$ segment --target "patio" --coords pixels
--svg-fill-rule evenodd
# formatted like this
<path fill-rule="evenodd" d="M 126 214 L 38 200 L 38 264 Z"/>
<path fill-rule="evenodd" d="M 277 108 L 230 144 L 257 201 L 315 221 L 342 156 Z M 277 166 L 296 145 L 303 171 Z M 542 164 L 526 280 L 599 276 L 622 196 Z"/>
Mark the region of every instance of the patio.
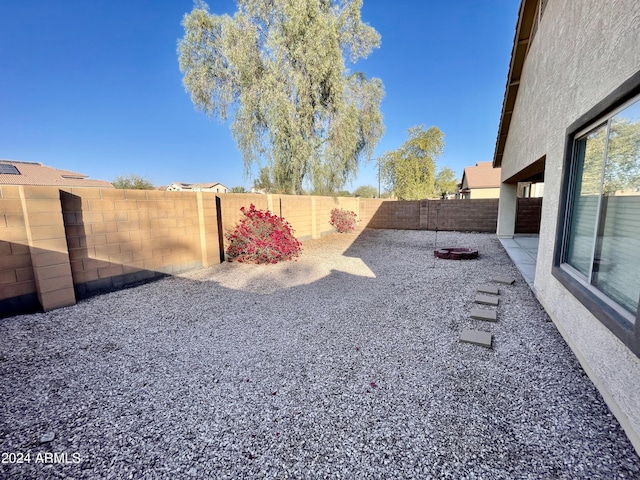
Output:
<path fill-rule="evenodd" d="M 518 269 L 525 280 L 535 293 L 534 284 L 537 256 L 539 239 L 538 235 L 514 235 L 513 238 L 502 238 L 499 240 L 512 261 Z"/>
<path fill-rule="evenodd" d="M 299 261 L 267 266 L 226 263 L 82 301 L 78 305 L 50 312 L 10 318 L 0 321 L 0 402 L 4 407 L 0 422 L 0 451 L 32 455 L 30 463 L 0 463 L 1 478 L 421 478 L 511 479 L 516 478 L 639 478 L 640 458 L 495 235 L 438 232 L 438 246 L 478 248 L 480 255 L 477 260 L 451 261 L 433 258 L 434 231 L 364 230 L 357 235 L 332 235 L 306 242 Z M 497 323 L 469 319 L 477 286 L 498 275 L 516 277 L 515 284 L 500 286 Z M 492 332 L 493 349 L 458 342 L 463 327 Z M 68 462 L 34 462 L 39 453 L 65 453 Z"/>

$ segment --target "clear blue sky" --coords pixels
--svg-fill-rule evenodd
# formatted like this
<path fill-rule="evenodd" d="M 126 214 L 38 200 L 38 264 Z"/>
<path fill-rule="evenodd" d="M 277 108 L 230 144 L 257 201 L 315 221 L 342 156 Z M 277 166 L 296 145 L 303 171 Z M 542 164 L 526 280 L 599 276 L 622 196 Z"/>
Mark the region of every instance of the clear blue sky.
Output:
<path fill-rule="evenodd" d="M 0 159 L 32 161 L 110 181 L 119 175 L 134 173 L 146 177 L 157 186 L 174 182 L 220 182 L 229 187 L 253 185 L 243 175 L 242 159 L 232 139 L 229 126 L 196 111 L 182 85 L 176 50 L 178 40 L 184 35 L 180 20 L 193 8 L 192 0 L 3 0 L 0 5 Z M 383 80 L 386 94 L 382 107 L 386 132 L 376 149 L 376 156 L 400 146 L 406 138 L 406 130 L 414 125 L 437 126 L 445 133 L 446 147 L 437 167 L 450 166 L 460 178 L 464 167 L 492 159 L 520 0 L 399 1 L 365 0 L 361 17 L 382 35 L 381 47 L 357 65 L 358 69 Z M 347 189 L 366 184 L 378 186 L 375 165 L 362 164 L 358 177 Z M 234 13 L 235 1 L 208 1 L 212 13 Z"/>

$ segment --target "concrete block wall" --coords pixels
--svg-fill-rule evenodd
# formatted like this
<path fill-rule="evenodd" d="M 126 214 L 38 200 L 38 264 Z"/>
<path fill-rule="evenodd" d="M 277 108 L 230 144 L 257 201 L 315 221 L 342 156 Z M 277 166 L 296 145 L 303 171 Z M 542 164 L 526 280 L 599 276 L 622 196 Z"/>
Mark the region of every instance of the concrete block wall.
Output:
<path fill-rule="evenodd" d="M 378 209 L 374 212 L 366 226 L 370 228 L 407 229 L 421 229 L 420 218 L 420 201 L 382 201 Z"/>
<path fill-rule="evenodd" d="M 294 230 L 294 235 L 300 240 L 304 240 L 310 238 L 317 238 L 317 227 L 316 223 L 317 211 L 316 209 L 317 197 L 305 196 L 270 195 L 273 199 L 273 208 L 272 213 L 280 216 L 280 204 L 282 204 L 282 217 L 289 222 Z"/>
<path fill-rule="evenodd" d="M 498 199 L 483 199 L 471 200 L 462 199 L 458 200 L 421 200 L 421 208 L 422 216 L 421 223 L 422 227 L 431 230 L 450 231 L 496 232 Z"/>
<path fill-rule="evenodd" d="M 372 221 L 374 217 L 378 212 L 382 206 L 387 200 L 382 199 L 366 198 L 360 198 L 358 203 L 358 218 L 361 222 L 359 225 L 363 227 L 375 228 Z"/>
<path fill-rule="evenodd" d="M 542 207 L 542 198 L 517 198 L 517 207 L 515 227 L 515 234 L 536 234 L 540 231 L 540 226 Z"/>
<path fill-rule="evenodd" d="M 474 204 L 469 204 L 463 200 L 452 200 L 450 206 L 448 202 L 444 202 L 444 209 L 445 219 L 450 225 L 450 230 L 456 230 L 486 232 L 495 232 L 497 223 L 498 199 L 480 199 L 472 200 Z"/>
<path fill-rule="evenodd" d="M 7 315 L 28 311 L 33 311 L 39 308 L 39 303 L 30 252 L 24 212 L 19 187 L 15 186 L 0 186 L 0 311 Z"/>
<path fill-rule="evenodd" d="M 393 229 L 415 229 L 438 230 L 461 231 L 496 232 L 498 199 L 494 199 L 462 200 L 432 200 L 410 201 L 397 201 L 374 199 L 359 199 L 358 214 L 363 226 L 370 228 Z"/>
<path fill-rule="evenodd" d="M 2 221 L 0 225 L 0 309 L 6 315 L 41 308 L 46 311 L 75 303 L 75 298 L 59 198 L 59 190 L 53 187 L 3 186 L 0 189 L 0 209 Z"/>
<path fill-rule="evenodd" d="M 217 257 L 217 235 L 215 198 L 199 202 L 199 196 L 194 193 L 109 189 L 71 188 L 60 193 L 72 272 L 77 296 L 81 298 L 166 274 L 175 273 L 208 263 L 209 255 Z"/>

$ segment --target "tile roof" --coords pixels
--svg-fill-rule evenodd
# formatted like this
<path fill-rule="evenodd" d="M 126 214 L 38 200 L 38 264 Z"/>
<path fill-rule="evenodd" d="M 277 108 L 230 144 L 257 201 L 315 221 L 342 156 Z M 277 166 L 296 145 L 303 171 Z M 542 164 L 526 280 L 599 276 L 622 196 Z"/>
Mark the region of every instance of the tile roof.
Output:
<path fill-rule="evenodd" d="M 500 186 L 501 180 L 501 168 L 493 168 L 492 162 L 488 161 L 486 162 L 479 162 L 473 167 L 465 167 L 462 182 L 464 187 L 472 189 L 483 188 L 495 188 Z"/>
<path fill-rule="evenodd" d="M 13 165 L 20 174 L 4 173 L 0 173 L 0 185 L 21 185 L 52 186 L 71 187 L 76 186 L 110 188 L 114 188 L 111 183 L 103 180 L 89 179 L 83 174 L 66 170 L 62 170 L 47 166 L 40 163 L 8 160 L 0 160 L 0 165 Z"/>

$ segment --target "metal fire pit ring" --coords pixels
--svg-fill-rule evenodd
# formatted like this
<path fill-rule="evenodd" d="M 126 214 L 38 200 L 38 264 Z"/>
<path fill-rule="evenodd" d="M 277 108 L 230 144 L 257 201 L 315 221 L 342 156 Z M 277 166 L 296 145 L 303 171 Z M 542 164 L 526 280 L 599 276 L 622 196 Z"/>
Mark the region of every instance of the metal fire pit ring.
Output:
<path fill-rule="evenodd" d="M 478 250 L 469 248 L 442 248 L 434 251 L 434 256 L 442 259 L 459 260 L 465 260 L 474 259 L 478 257 Z"/>

